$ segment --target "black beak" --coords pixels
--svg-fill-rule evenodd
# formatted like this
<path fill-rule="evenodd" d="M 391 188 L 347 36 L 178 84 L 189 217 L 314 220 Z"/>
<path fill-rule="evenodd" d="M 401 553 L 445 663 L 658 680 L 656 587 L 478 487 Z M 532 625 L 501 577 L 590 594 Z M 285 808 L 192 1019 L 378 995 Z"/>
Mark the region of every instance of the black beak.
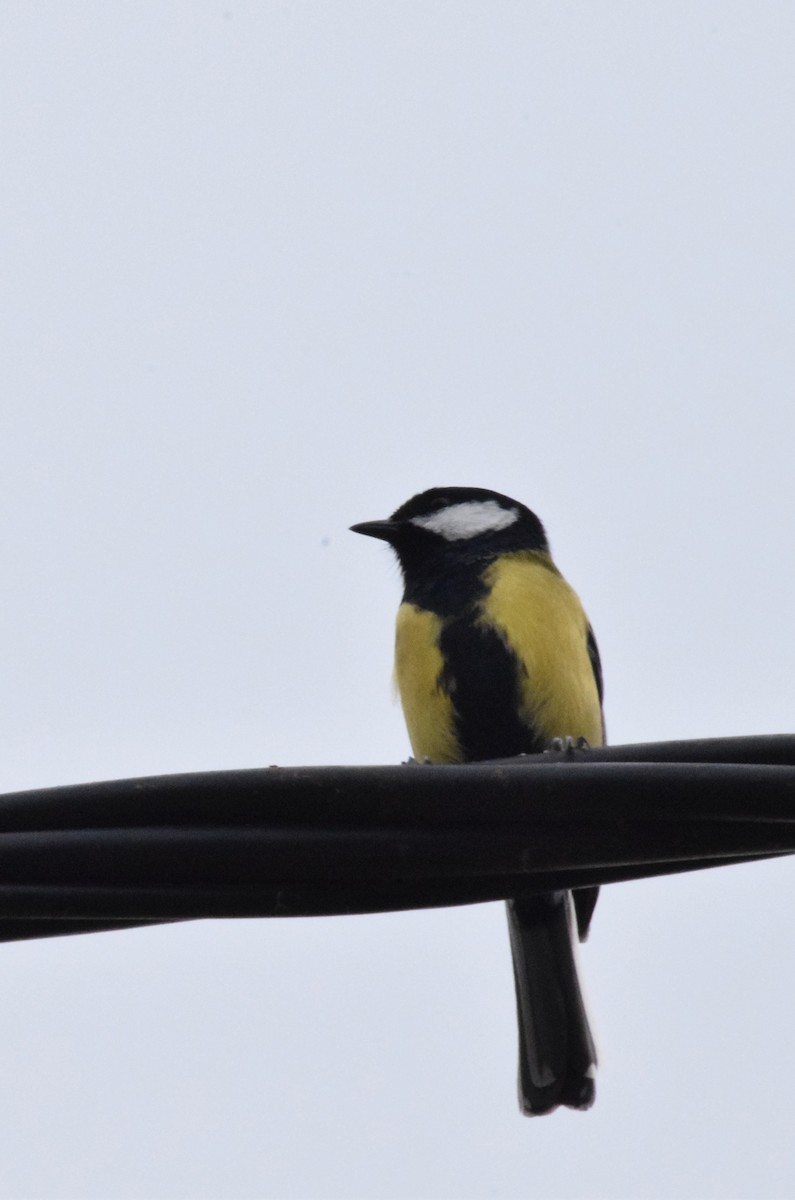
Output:
<path fill-rule="evenodd" d="M 393 541 L 395 533 L 399 527 L 399 523 L 386 520 L 359 523 L 350 527 L 351 531 L 368 536 L 373 537 L 389 542 Z"/>

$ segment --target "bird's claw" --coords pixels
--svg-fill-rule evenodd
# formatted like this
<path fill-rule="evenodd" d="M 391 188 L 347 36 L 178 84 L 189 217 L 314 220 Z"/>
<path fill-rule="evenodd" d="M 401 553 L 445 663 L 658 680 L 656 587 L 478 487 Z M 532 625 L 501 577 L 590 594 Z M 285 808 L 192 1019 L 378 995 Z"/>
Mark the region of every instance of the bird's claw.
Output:
<path fill-rule="evenodd" d="M 576 739 L 568 735 L 564 737 L 556 737 L 551 740 L 545 752 L 549 753 L 564 754 L 571 757 L 576 751 L 590 750 L 590 746 L 586 738 L 581 736 Z"/>

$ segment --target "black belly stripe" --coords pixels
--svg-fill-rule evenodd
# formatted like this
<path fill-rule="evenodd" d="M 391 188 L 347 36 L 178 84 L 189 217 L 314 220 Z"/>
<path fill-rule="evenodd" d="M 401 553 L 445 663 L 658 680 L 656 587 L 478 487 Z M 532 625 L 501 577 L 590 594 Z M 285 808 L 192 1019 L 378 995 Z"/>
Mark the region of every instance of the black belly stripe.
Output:
<path fill-rule="evenodd" d="M 439 642 L 445 665 L 439 681 L 451 698 L 456 716 L 456 736 L 465 762 L 541 751 L 547 742 L 520 719 L 521 701 L 518 672 L 523 669 L 495 630 L 477 625 L 470 618 L 462 617 L 445 623 Z"/>

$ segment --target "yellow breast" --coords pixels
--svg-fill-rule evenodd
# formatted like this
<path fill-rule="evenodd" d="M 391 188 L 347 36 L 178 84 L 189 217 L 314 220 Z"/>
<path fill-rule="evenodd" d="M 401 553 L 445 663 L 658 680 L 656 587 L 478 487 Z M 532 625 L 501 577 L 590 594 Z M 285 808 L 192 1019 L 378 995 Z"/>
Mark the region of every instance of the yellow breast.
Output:
<path fill-rule="evenodd" d="M 535 552 L 519 552 L 501 556 L 487 568 L 483 578 L 487 590 L 472 619 L 496 632 L 519 663 L 520 720 L 544 742 L 556 737 L 584 737 L 592 747 L 604 742 L 601 706 L 587 646 L 588 621 L 576 594 L 560 575 L 548 555 Z M 461 762 L 463 755 L 457 739 L 453 701 L 443 686 L 444 660 L 438 643 L 444 622 L 437 614 L 403 602 L 397 616 L 395 674 L 414 756 L 440 763 Z"/>
<path fill-rule="evenodd" d="M 489 590 L 481 606 L 480 620 L 498 632 L 522 664 L 521 686 L 525 721 L 547 740 L 557 737 L 585 737 L 591 746 L 601 745 L 604 739 L 601 706 L 587 646 L 588 621 L 577 595 L 561 576 L 548 556 L 534 552 L 518 552 L 498 558 L 487 570 L 484 577 Z"/>
<path fill-rule="evenodd" d="M 453 705 L 449 697 L 439 685 L 444 663 L 437 641 L 443 625 L 439 617 L 412 604 L 403 603 L 398 610 L 396 636 L 395 675 L 413 753 L 417 759 L 443 763 L 460 762 L 461 756 L 455 734 Z"/>

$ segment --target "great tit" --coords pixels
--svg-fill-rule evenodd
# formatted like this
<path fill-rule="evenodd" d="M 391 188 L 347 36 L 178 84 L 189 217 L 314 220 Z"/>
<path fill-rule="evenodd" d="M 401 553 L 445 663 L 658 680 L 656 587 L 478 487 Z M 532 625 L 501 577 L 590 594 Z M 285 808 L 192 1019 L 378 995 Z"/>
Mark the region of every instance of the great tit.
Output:
<path fill-rule="evenodd" d="M 433 488 L 411 498 L 387 519 L 353 525 L 352 531 L 385 540 L 397 553 L 405 588 L 397 619 L 395 675 L 413 752 L 419 761 L 460 763 L 540 752 L 559 739 L 584 739 L 591 747 L 605 743 L 602 673 L 596 641 L 578 597 L 554 565 L 543 526 L 533 511 L 502 494 L 479 488 Z M 519 1027 L 519 1099 L 526 1115 L 546 1114 L 560 1105 L 586 1110 L 594 1102 L 596 1055 L 577 974 L 575 930 L 584 941 L 597 896 L 597 888 L 525 896 L 507 901 Z"/>

